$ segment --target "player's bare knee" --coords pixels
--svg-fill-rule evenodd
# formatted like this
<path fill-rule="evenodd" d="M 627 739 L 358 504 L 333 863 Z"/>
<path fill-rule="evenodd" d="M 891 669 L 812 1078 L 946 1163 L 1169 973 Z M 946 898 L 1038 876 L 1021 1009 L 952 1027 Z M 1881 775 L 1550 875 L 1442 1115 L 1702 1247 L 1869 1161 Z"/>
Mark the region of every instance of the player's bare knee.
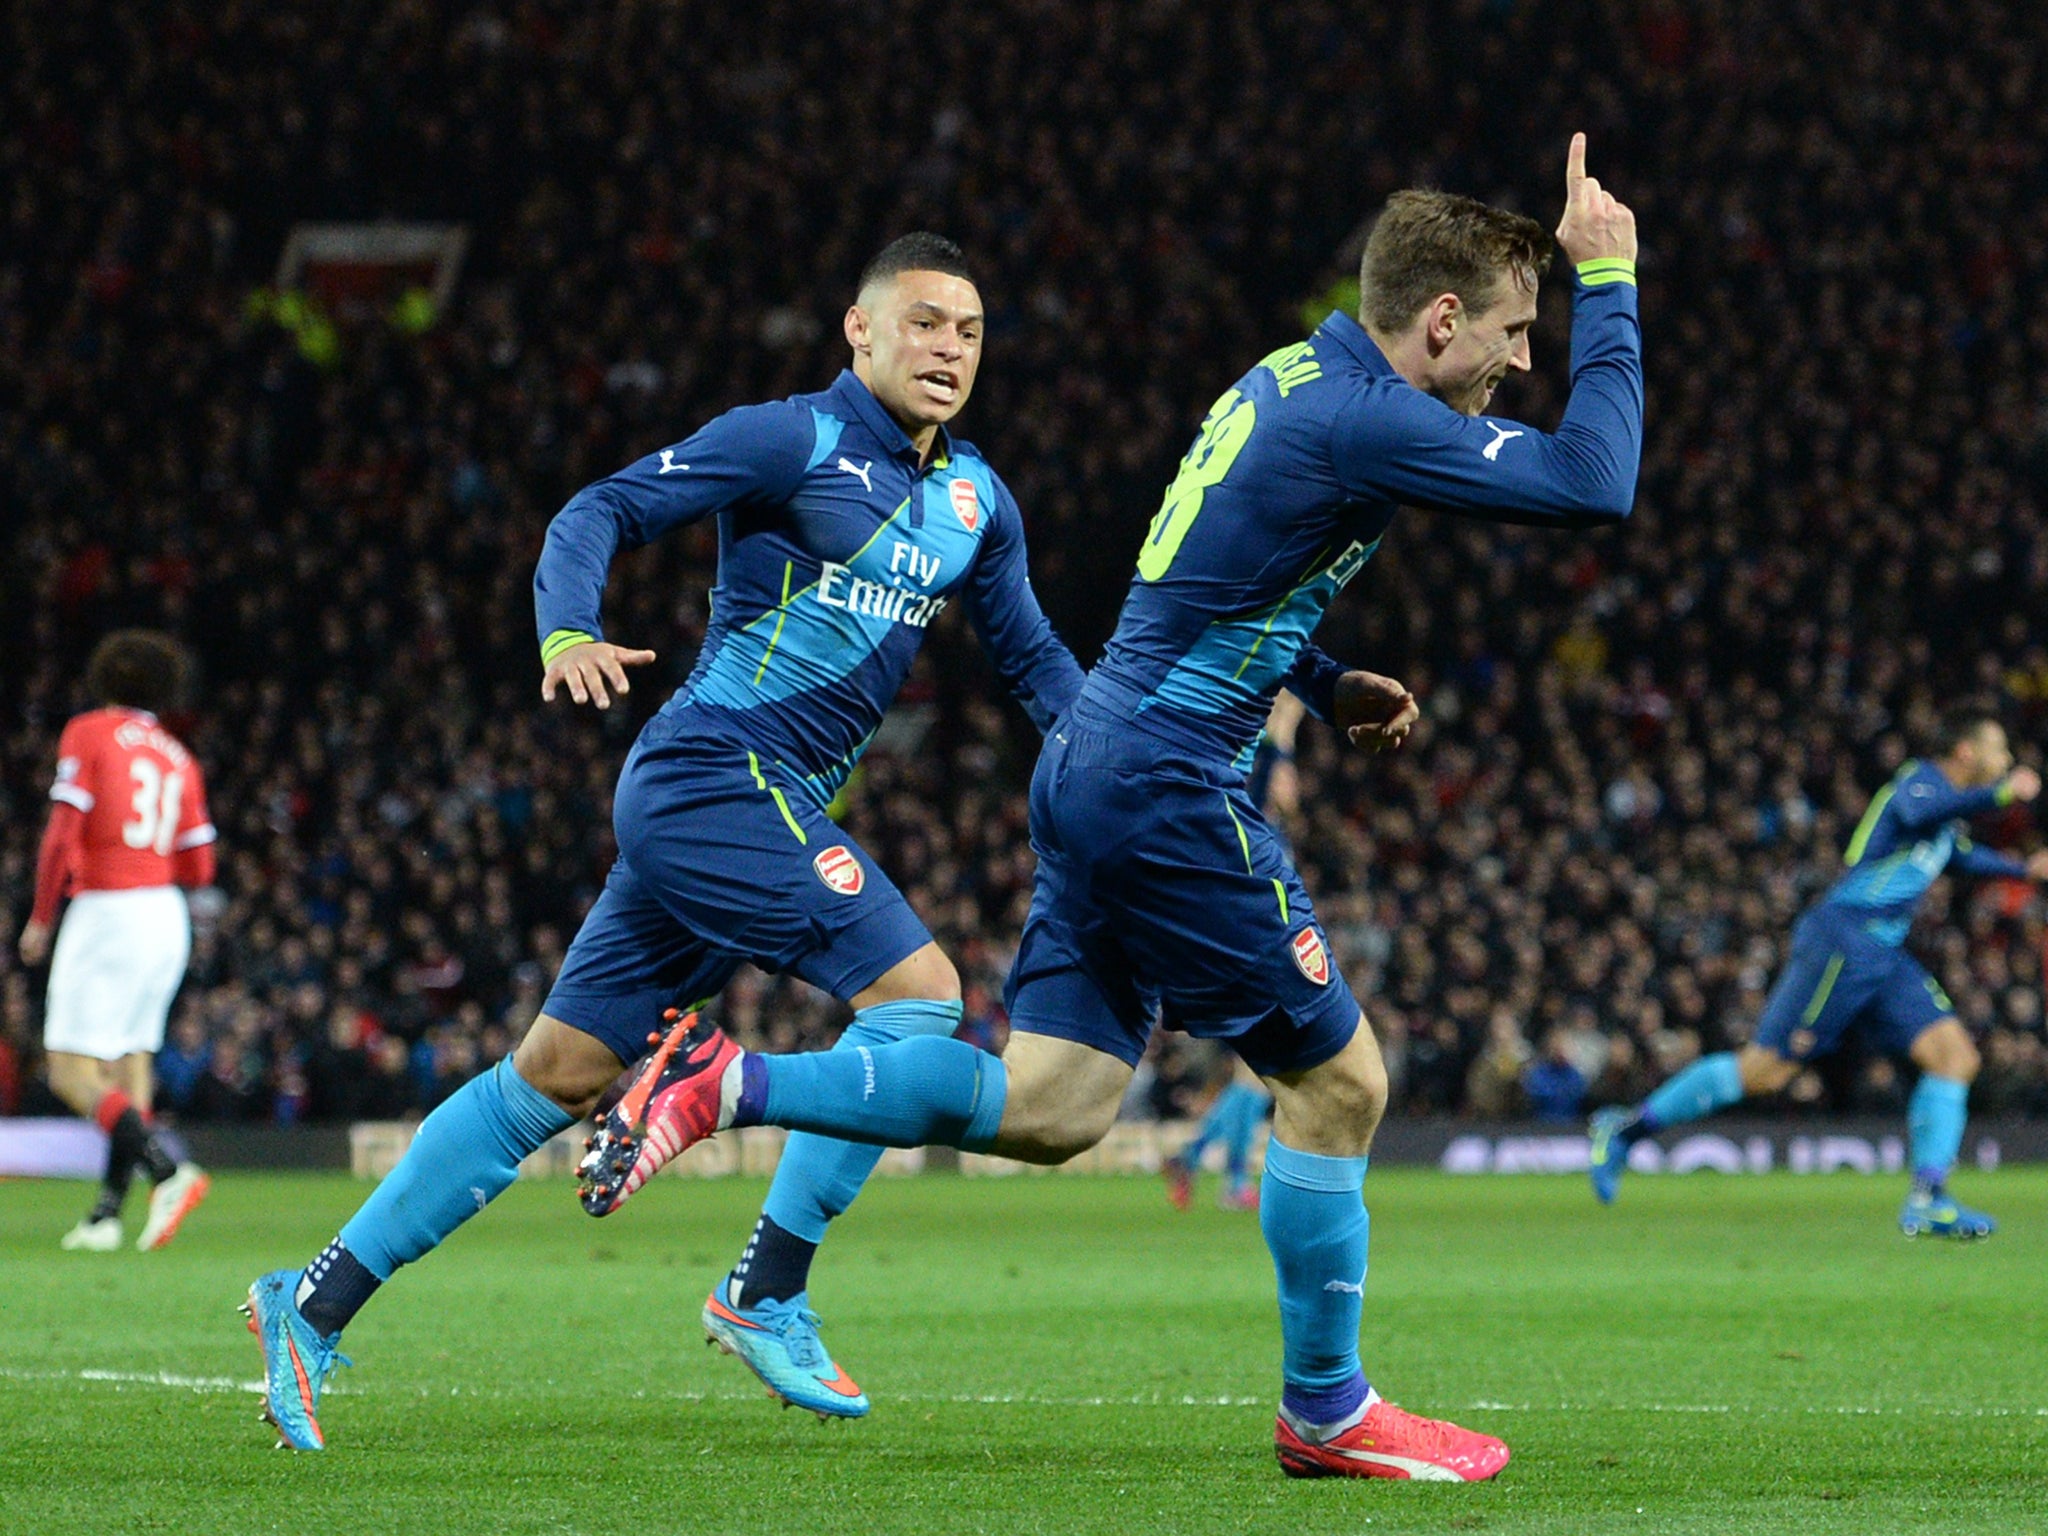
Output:
<path fill-rule="evenodd" d="M 523 1081 L 571 1115 L 586 1115 L 624 1066 L 599 1040 L 543 1013 L 514 1052 L 513 1067 Z"/>
<path fill-rule="evenodd" d="M 994 1149 L 1002 1155 L 1034 1165 L 1054 1166 L 1067 1162 L 1098 1144 L 1115 1120 L 1116 1106 L 1111 1104 L 1105 1112 L 1026 1113 L 1014 1121 L 1007 1111 Z"/>
<path fill-rule="evenodd" d="M 104 1089 L 103 1070 L 97 1061 L 67 1053 L 53 1053 L 48 1060 L 48 1081 L 52 1093 L 80 1115 L 92 1114 Z"/>
<path fill-rule="evenodd" d="M 1777 1093 L 1786 1087 L 1800 1071 L 1799 1063 L 1758 1046 L 1747 1046 L 1738 1057 L 1738 1075 L 1744 1094 L 1748 1096 L 1761 1096 Z"/>
<path fill-rule="evenodd" d="M 900 961 L 849 1001 L 856 1010 L 886 1003 L 906 1000 L 957 1001 L 963 996 L 957 968 L 936 943 L 929 943 Z"/>
<path fill-rule="evenodd" d="M 1089 1081 L 1078 1081 L 1049 1069 L 1058 1058 L 1026 1049 L 1019 1052 L 1018 1066 L 1010 1072 L 1002 1121 L 992 1150 L 1003 1156 L 1040 1166 L 1053 1166 L 1068 1161 L 1097 1144 L 1115 1121 L 1129 1073 L 1088 1072 Z M 1037 1042 L 1035 1037 L 1025 1037 L 1020 1046 Z"/>

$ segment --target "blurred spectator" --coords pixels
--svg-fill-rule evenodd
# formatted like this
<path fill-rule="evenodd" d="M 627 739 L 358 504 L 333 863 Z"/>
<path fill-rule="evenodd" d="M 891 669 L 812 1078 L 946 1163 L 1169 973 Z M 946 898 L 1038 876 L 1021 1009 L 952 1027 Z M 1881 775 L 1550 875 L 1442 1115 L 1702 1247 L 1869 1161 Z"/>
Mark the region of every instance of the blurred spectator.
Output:
<path fill-rule="evenodd" d="M 1539 1121 L 1575 1121 L 1580 1118 L 1587 1085 L 1585 1077 L 1573 1062 L 1569 1040 L 1564 1029 L 1553 1029 L 1545 1035 L 1540 1054 L 1526 1068 L 1522 1077 L 1522 1088 L 1530 1114 Z"/>
<path fill-rule="evenodd" d="M 1322 627 L 1325 649 L 1407 680 L 1428 710 L 1404 752 L 1370 761 L 1303 727 L 1290 832 L 1340 966 L 1384 1036 L 1400 1109 L 1438 1114 L 1506 1109 L 1505 1065 L 1557 1029 L 1595 1097 L 1745 1038 L 1798 910 L 1832 877 L 1856 816 L 1951 696 L 2002 699 L 2030 756 L 2048 713 L 2048 156 L 2030 83 L 2048 75 L 2048 9 L 1975 0 L 1694 7 L 1682 32 L 1614 24 L 1612 6 L 1490 6 L 1469 47 L 1443 45 L 1438 6 L 1278 0 L 1256 7 L 754 7 L 746 27 L 703 26 L 675 7 L 177 6 L 90 0 L 0 17 L 0 611 L 0 909 L 10 940 L 25 914 L 53 749 L 85 649 L 117 623 L 174 629 L 204 661 L 194 718 L 175 722 L 207 764 L 225 856 L 217 908 L 203 911 L 176 1041 L 186 1115 L 275 1120 L 416 1114 L 520 1038 L 610 862 L 610 787 L 635 727 L 687 673 L 703 630 L 716 532 L 702 526 L 617 563 L 606 624 L 662 658 L 622 709 L 540 709 L 529 581 L 546 520 L 574 489 L 734 404 L 820 386 L 845 360 L 835 323 L 861 259 L 893 233 L 938 224 L 972 252 L 990 312 L 988 359 L 964 428 L 1005 472 L 1029 519 L 1037 591 L 1085 661 L 1110 631 L 1142 530 L 1208 402 L 1353 267 L 1358 220 L 1399 184 L 1442 183 L 1554 219 L 1565 132 L 1586 123 L 1596 172 L 1639 212 L 1650 416 L 1638 512 L 1624 529 L 1584 536 L 1404 518 Z M 898 716 L 846 791 L 844 815 L 959 961 L 975 1030 L 988 1030 L 1031 888 L 1024 790 L 1036 746 L 954 612 L 935 624 Z M 2044 1113 L 2039 895 L 1961 887 L 1914 940 L 1986 1044 L 1979 1105 Z M 335 316 L 292 327 L 265 291 L 293 221 L 390 217 L 463 221 L 474 238 L 455 298 L 426 324 Z M 803 984 L 743 973 L 723 1002 L 744 1040 L 787 1048 L 828 1044 L 847 1012 Z M 1510 386 L 1502 409 L 1552 425 L 1567 387 L 1566 283 L 1550 281 L 1533 375 Z M 1210 1059 L 1185 1041 L 1154 1048 L 1134 1105 L 1183 1113 Z M 40 1004 L 0 945 L 0 1041 L 33 1079 Z M 914 51 L 972 93 L 876 97 L 882 62 Z M 1789 1108 L 1896 1090 L 1803 1076 Z M 2019 812 L 1978 829 L 1994 844 L 2039 837 Z"/>

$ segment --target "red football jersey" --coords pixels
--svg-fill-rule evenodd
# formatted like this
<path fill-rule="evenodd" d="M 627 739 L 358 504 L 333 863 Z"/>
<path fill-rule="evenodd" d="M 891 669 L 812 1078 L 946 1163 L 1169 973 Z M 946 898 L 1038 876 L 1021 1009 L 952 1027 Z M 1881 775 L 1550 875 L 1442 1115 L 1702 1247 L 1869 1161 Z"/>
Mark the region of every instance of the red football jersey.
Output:
<path fill-rule="evenodd" d="M 58 766 L 50 797 L 84 813 L 82 836 L 69 883 L 70 892 L 133 889 L 176 884 L 176 855 L 214 843 L 216 831 L 208 816 L 201 769 L 184 745 L 146 712 L 116 707 L 92 711 L 70 720 L 60 738 Z"/>

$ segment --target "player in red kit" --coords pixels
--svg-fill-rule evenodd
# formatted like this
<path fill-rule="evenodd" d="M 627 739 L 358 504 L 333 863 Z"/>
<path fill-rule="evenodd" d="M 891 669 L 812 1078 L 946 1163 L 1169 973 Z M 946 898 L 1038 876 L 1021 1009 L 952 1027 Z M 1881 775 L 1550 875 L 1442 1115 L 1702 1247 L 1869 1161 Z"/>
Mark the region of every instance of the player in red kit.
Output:
<path fill-rule="evenodd" d="M 44 1040 L 51 1090 L 80 1115 L 94 1119 L 110 1138 L 104 1186 L 95 1207 L 62 1239 L 64 1248 L 112 1251 L 121 1241 L 120 1211 L 135 1167 L 144 1166 L 155 1185 L 138 1249 L 161 1248 L 207 1192 L 208 1178 L 152 1123 L 153 1061 L 190 954 L 190 920 L 183 889 L 210 885 L 215 873 L 215 829 L 208 817 L 200 768 L 185 746 L 159 723 L 156 712 L 175 702 L 184 676 L 184 654 L 169 637 L 149 630 L 123 630 L 103 638 L 88 663 L 88 688 L 104 706 L 71 719 L 60 738 L 51 817 L 40 849 L 33 912 L 18 941 L 21 959 L 31 967 L 50 957 Z M 70 899 L 52 950 L 53 922 L 65 897 Z"/>

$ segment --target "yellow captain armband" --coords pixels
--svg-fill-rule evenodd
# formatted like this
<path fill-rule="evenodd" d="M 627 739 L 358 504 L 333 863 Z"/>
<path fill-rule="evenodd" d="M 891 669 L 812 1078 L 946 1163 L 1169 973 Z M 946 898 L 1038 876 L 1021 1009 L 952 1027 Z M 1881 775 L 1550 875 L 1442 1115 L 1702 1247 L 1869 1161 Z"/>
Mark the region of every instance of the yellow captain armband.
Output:
<path fill-rule="evenodd" d="M 561 653 L 576 645 L 595 642 L 597 637 L 586 632 L 570 630 L 556 630 L 548 635 L 541 644 L 541 658 L 544 666 L 550 665 Z"/>
<path fill-rule="evenodd" d="M 1581 284 L 1587 287 L 1595 287 L 1618 283 L 1626 283 L 1631 286 L 1636 286 L 1636 263 L 1633 259 L 1615 257 L 1593 259 L 1578 264 L 1575 270 Z"/>

